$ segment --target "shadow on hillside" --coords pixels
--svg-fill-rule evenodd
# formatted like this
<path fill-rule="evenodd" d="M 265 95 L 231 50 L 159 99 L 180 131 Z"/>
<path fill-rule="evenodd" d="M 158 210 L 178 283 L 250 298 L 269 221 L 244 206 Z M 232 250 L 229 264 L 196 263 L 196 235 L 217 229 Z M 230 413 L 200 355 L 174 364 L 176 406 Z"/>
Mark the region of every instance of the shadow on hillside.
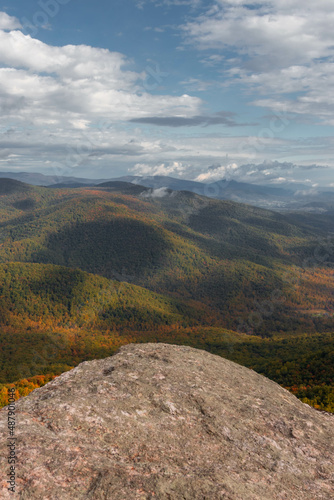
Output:
<path fill-rule="evenodd" d="M 59 232 L 51 234 L 45 244 L 45 248 L 35 253 L 32 257 L 33 262 L 58 264 L 70 267 L 76 267 L 91 273 L 102 275 L 106 277 L 120 279 L 120 276 L 125 276 L 127 281 L 135 283 L 147 273 L 163 265 L 166 255 L 171 249 L 171 245 L 164 235 L 163 231 L 141 221 L 121 218 L 108 221 L 95 221 L 84 223 L 78 223 Z"/>
<path fill-rule="evenodd" d="M 35 294 L 40 297 L 44 296 L 54 304 L 61 304 L 70 310 L 71 301 L 76 294 L 79 287 L 83 286 L 87 276 L 81 271 L 77 269 L 59 268 L 55 268 L 48 265 L 42 276 L 37 279 L 31 278 L 29 285 L 30 290 Z"/>
<path fill-rule="evenodd" d="M 257 237 L 253 236 L 248 238 L 244 235 L 240 235 L 237 228 L 226 227 L 224 231 L 218 232 L 218 229 L 215 235 L 205 232 L 196 231 L 196 234 L 188 231 L 178 223 L 166 222 L 164 227 L 185 239 L 189 241 L 208 253 L 212 257 L 221 259 L 238 260 L 247 260 L 253 263 L 269 267 L 273 267 L 273 259 L 279 259 L 283 261 L 289 261 L 288 256 L 282 255 L 274 246 L 269 244 L 265 238 Z"/>
<path fill-rule="evenodd" d="M 27 198 L 27 199 L 17 201 L 12 204 L 13 207 L 19 210 L 23 210 L 24 211 L 29 210 L 33 210 L 36 206 L 36 202 L 35 200 L 31 198 Z"/>
<path fill-rule="evenodd" d="M 33 188 L 29 185 L 19 181 L 13 179 L 5 178 L 0 178 L 0 195 L 6 195 L 16 193 L 28 192 L 32 190 Z"/>

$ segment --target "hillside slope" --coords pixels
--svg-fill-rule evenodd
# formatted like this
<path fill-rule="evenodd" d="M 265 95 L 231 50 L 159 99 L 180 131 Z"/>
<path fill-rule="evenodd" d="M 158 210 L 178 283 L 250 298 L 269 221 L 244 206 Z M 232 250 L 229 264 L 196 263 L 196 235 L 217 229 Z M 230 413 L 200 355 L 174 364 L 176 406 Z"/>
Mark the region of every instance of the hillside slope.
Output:
<path fill-rule="evenodd" d="M 76 268 L 109 278 L 128 282 L 174 298 L 203 303 L 210 320 L 227 328 L 239 328 L 241 318 L 245 318 L 254 312 L 254 304 L 270 300 L 279 293 L 285 298 L 284 304 L 276 300 L 273 314 L 262 317 L 266 320 L 257 326 L 249 324 L 249 328 L 262 335 L 269 331 L 284 331 L 289 329 L 315 332 L 319 329 L 334 329 L 333 315 L 313 318 L 302 313 L 312 302 L 312 309 L 323 311 L 334 306 L 330 301 L 334 254 L 319 246 L 319 238 L 324 240 L 325 247 L 332 228 L 329 224 L 299 224 L 287 216 L 237 203 L 212 200 L 187 192 L 176 192 L 155 193 L 151 190 L 129 195 L 127 187 L 119 183 L 116 190 L 112 187 L 77 189 L 51 189 L 31 187 L 30 195 L 0 196 L 0 215 L 3 221 L 0 225 L 0 262 L 29 262 L 51 264 Z M 298 290 L 293 284 L 297 280 L 301 281 Z"/>
<path fill-rule="evenodd" d="M 113 357 L 98 361 L 86 362 L 22 399 L 15 405 L 18 422 L 15 432 L 19 452 L 16 468 L 16 481 L 19 498 L 61 500 L 80 499 L 169 499 L 290 500 L 328 500 L 332 498 L 334 466 L 333 416 L 323 414 L 305 405 L 276 384 L 250 370 L 208 353 L 187 347 L 162 344 L 129 345 L 124 347 Z M 0 413 L 1 435 L 7 435 L 7 412 L 4 408 Z M 3 500 L 13 498 L 3 480 L 1 494 Z M 0 467 L 2 478 L 6 478 L 8 463 L 2 460 Z M 0 446 L 2 456 L 6 456 L 7 441 L 3 440 Z"/>
<path fill-rule="evenodd" d="M 165 297 L 140 287 L 128 283 L 115 281 L 74 269 L 54 265 L 12 263 L 0 265 L 0 383 L 11 382 L 36 375 L 52 373 L 58 374 L 84 360 L 108 356 L 124 343 L 140 338 L 140 333 L 178 328 L 200 322 L 203 311 L 199 308 L 192 307 L 174 299 Z M 15 348 L 12 342 L 15 337 Z"/>

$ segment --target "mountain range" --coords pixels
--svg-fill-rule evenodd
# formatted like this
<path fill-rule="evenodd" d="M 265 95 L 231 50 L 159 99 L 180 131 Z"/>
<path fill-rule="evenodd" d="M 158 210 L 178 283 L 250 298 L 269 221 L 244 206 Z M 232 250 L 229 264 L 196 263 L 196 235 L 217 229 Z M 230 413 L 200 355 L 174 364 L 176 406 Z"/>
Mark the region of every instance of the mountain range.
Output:
<path fill-rule="evenodd" d="M 189 191 L 204 196 L 218 199 L 235 201 L 275 210 L 302 210 L 307 212 L 320 213 L 334 210 L 334 187 L 311 187 L 305 184 L 299 183 L 286 182 L 280 186 L 266 185 L 259 185 L 223 179 L 215 182 L 205 183 L 163 176 L 126 176 L 108 179 L 91 179 L 23 172 L 0 172 L 0 178 L 8 178 L 35 185 L 57 188 L 71 188 L 97 185 L 110 181 L 126 182 L 156 189 L 165 188 L 177 191 Z"/>

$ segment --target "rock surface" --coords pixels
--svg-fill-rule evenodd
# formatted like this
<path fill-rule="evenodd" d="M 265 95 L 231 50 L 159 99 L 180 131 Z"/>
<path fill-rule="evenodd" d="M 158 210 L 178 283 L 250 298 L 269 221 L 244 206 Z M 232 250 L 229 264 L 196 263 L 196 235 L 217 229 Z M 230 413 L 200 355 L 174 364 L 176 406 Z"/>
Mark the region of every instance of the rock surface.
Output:
<path fill-rule="evenodd" d="M 188 347 L 163 344 L 131 344 L 121 348 L 117 355 L 101 360 L 85 362 L 17 402 L 16 446 L 18 459 L 16 494 L 7 491 L 7 408 L 1 410 L 1 498 L 68 500 L 72 499 L 109 500 L 155 499 L 184 500 L 224 499 L 299 500 L 330 499 L 334 497 L 334 471 L 333 416 L 319 412 L 304 404 L 280 386 L 248 369 L 209 353 Z"/>

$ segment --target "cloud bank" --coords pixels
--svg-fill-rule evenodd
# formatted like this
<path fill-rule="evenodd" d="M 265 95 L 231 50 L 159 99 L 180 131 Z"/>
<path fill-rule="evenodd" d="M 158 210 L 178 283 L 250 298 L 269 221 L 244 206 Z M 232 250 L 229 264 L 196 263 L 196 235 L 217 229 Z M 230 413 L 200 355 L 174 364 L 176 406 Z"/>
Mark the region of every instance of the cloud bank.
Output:
<path fill-rule="evenodd" d="M 1 111 L 3 116 L 14 116 L 16 120 L 30 121 L 38 125 L 57 124 L 85 128 L 93 121 L 101 117 L 119 121 L 146 117 L 153 114 L 158 117 L 172 116 L 176 114 L 186 119 L 197 114 L 202 100 L 185 94 L 178 97 L 150 95 L 141 85 L 145 78 L 145 73 L 137 73 L 127 69 L 130 63 L 123 54 L 103 49 L 81 45 L 75 46 L 51 47 L 18 31 L 7 32 L 0 30 L 0 62 L 3 66 L 0 70 L 0 83 Z"/>
<path fill-rule="evenodd" d="M 202 51 L 210 49 L 217 52 L 217 57 L 224 55 L 224 76 L 232 85 L 239 84 L 260 94 L 271 94 L 270 98 L 259 98 L 254 101 L 255 105 L 277 110 L 293 108 L 293 112 L 303 115 L 311 115 L 323 123 L 333 125 L 334 96 L 332 91 L 334 80 L 333 39 L 334 9 L 332 0 L 323 0 L 316 2 L 306 2 L 302 0 L 269 0 L 252 3 L 246 0 L 216 0 L 206 12 L 196 17 L 182 27 L 187 42 Z M 298 93 L 291 101 L 290 93 Z"/>
<path fill-rule="evenodd" d="M 24 34 L 19 20 L 0 11 L 0 109 L 2 120 L 0 132 L 0 170 L 23 170 L 64 175 L 106 178 L 133 172 L 142 175 L 167 175 L 209 182 L 218 178 L 231 178 L 248 182 L 283 183 L 286 179 L 305 180 L 306 174 L 311 183 L 326 183 L 331 175 L 311 164 L 334 164 L 334 135 L 291 138 L 286 129 L 280 133 L 277 117 L 289 110 L 302 121 L 329 125 L 334 124 L 332 33 L 334 10 L 332 1 L 323 0 L 316 3 L 281 0 L 260 1 L 254 4 L 241 0 L 217 0 L 210 2 L 186 0 L 154 0 L 147 2 L 141 1 L 142 7 L 173 9 L 178 5 L 187 10 L 187 22 L 181 26 L 177 35 L 185 41 L 184 50 L 191 45 L 190 58 L 195 54 L 198 64 L 192 73 L 188 66 L 185 74 L 175 65 L 174 82 L 152 88 L 144 83 L 153 76 L 137 68 L 134 62 L 123 53 L 87 45 L 53 46 Z M 248 102 L 260 108 L 259 127 L 254 123 L 245 123 L 254 115 L 245 113 L 246 119 L 227 109 L 246 110 Z M 274 130 L 270 128 L 261 108 L 268 108 L 276 113 Z M 298 168 L 299 163 L 310 166 L 309 170 Z M 295 122 L 293 117 L 289 122 L 293 131 Z M 280 162 L 267 165 L 274 158 Z M 231 95 L 236 102 L 228 102 Z"/>

